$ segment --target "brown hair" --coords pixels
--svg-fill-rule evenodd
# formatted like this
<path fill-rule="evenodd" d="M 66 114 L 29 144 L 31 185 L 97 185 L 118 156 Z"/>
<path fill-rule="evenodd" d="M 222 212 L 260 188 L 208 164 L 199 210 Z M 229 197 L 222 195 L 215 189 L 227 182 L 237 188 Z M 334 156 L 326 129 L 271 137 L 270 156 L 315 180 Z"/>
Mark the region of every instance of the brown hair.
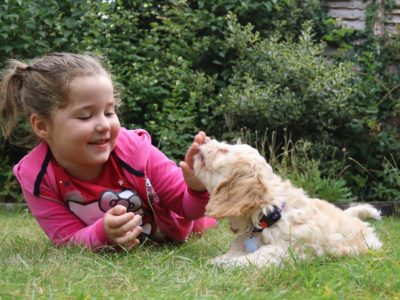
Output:
<path fill-rule="evenodd" d="M 72 80 L 78 77 L 82 77 L 98 75 L 107 75 L 111 80 L 111 74 L 102 64 L 99 58 L 89 55 L 84 54 L 62 53 L 51 53 L 35 60 L 34 59 L 30 65 L 16 60 L 10 60 L 7 68 L 2 78 L 0 89 L 0 113 L 1 125 L 4 137 L 9 139 L 18 119 L 20 115 L 28 116 L 33 113 L 45 119 L 50 119 L 54 111 L 67 106 L 69 102 L 69 86 Z M 119 99 L 116 97 L 116 105 L 119 105 Z"/>

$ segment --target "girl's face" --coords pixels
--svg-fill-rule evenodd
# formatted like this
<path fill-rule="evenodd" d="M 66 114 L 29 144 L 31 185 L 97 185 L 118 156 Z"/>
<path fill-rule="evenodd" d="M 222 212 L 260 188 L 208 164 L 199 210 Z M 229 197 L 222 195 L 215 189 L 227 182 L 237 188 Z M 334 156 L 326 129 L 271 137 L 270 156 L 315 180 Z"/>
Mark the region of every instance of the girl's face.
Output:
<path fill-rule="evenodd" d="M 70 85 L 70 101 L 67 107 L 56 111 L 49 125 L 49 133 L 47 138 L 45 139 L 49 146 L 56 161 L 72 175 L 80 179 L 89 180 L 94 178 L 100 174 L 103 165 L 108 159 L 115 145 L 120 128 L 119 120 L 115 112 L 114 92 L 111 79 L 104 75 L 96 75 L 98 76 L 81 77 L 75 78 Z"/>

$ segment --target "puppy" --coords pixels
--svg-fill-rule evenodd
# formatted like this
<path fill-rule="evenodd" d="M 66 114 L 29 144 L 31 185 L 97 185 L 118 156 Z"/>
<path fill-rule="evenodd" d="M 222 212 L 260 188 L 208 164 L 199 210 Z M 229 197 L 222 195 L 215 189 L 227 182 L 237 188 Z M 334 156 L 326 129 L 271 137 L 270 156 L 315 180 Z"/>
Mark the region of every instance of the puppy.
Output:
<path fill-rule="evenodd" d="M 367 218 L 381 219 L 380 212 L 370 205 L 360 205 L 356 207 L 352 207 L 344 211 L 325 201 L 309 197 L 302 189 L 294 187 L 288 180 L 284 180 L 273 172 L 271 167 L 257 150 L 246 144 L 229 145 L 212 139 L 199 147 L 199 152 L 194 158 L 194 170 L 196 175 L 205 185 L 210 194 L 210 199 L 206 209 L 206 215 L 218 218 L 229 218 L 231 230 L 238 235 L 227 253 L 212 260 L 215 264 L 230 266 L 242 266 L 253 265 L 258 267 L 281 264 L 285 258 L 293 255 L 299 259 L 308 259 L 327 254 L 335 256 L 350 255 L 356 255 L 366 252 L 370 249 L 379 249 L 382 245 L 371 226 L 359 218 Z"/>

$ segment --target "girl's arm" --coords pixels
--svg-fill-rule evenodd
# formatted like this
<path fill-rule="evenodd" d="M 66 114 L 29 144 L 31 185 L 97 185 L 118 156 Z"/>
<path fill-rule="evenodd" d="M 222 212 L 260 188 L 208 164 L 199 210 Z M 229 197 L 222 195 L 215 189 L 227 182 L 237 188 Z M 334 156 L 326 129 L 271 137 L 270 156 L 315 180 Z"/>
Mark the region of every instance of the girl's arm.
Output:
<path fill-rule="evenodd" d="M 94 249 L 107 245 L 107 237 L 104 230 L 104 218 L 100 218 L 93 224 L 88 226 L 85 224 L 66 207 L 63 203 L 55 201 L 37 197 L 23 189 L 24 195 L 32 214 L 50 239 L 55 245 L 76 245 L 85 246 L 89 248 Z"/>
<path fill-rule="evenodd" d="M 194 191 L 188 188 L 184 180 L 181 169 L 176 164 L 176 163 L 167 158 L 163 153 L 154 146 L 150 146 L 150 150 L 146 168 L 146 173 L 159 197 L 163 204 L 171 210 L 184 217 L 193 220 L 204 216 L 205 208 L 208 202 L 209 196 L 208 191 L 200 192 Z"/>

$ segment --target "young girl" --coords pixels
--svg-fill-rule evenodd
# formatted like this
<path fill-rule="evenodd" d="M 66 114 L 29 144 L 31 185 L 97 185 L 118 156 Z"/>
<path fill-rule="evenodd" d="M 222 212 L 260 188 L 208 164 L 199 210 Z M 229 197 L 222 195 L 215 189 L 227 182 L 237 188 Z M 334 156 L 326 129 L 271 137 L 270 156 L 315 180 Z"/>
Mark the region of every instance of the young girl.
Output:
<path fill-rule="evenodd" d="M 201 231 L 215 224 L 214 220 L 203 217 L 208 198 L 204 185 L 196 178 L 192 170 L 193 156 L 206 138 L 205 132 L 198 132 L 186 154 L 185 161 L 180 163 L 180 168 L 152 145 L 149 134 L 143 130 L 129 130 L 121 128 L 116 110 L 120 102 L 115 93 L 110 73 L 102 66 L 99 60 L 91 56 L 66 53 L 53 53 L 36 60 L 29 65 L 13 60 L 2 80 L 0 108 L 4 135 L 8 139 L 20 113 L 27 115 L 32 129 L 41 142 L 14 167 L 14 172 L 21 186 L 24 196 L 33 215 L 54 244 L 83 245 L 93 249 L 109 245 L 118 245 L 128 248 L 139 244 L 140 237 L 146 237 L 158 241 L 185 241 L 193 231 Z"/>

